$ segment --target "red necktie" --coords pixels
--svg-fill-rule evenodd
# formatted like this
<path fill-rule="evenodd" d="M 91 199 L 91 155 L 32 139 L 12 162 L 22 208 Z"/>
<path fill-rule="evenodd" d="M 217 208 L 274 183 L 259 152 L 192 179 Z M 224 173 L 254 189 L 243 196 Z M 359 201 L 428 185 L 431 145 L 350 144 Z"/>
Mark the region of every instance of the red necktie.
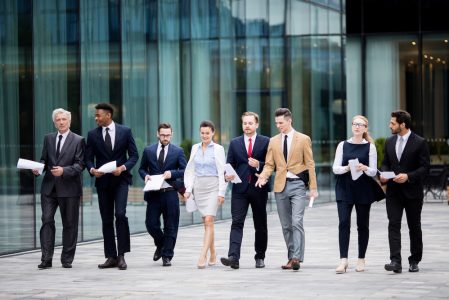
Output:
<path fill-rule="evenodd" d="M 252 138 L 249 138 L 248 153 L 248 158 L 251 158 L 252 154 Z M 248 180 L 250 184 L 251 182 L 251 177 L 252 179 L 251 172 L 248 176 Z"/>

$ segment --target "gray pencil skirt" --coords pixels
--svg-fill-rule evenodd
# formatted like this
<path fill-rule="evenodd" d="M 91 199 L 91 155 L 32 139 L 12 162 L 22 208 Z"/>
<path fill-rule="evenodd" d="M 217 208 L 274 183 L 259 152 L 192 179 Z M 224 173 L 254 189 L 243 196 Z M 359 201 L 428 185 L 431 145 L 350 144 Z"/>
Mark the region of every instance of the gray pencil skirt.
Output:
<path fill-rule="evenodd" d="M 214 176 L 208 177 L 195 177 L 194 185 L 193 190 L 194 199 L 198 208 L 198 211 L 204 216 L 216 216 L 217 211 L 218 207 L 218 177 Z"/>

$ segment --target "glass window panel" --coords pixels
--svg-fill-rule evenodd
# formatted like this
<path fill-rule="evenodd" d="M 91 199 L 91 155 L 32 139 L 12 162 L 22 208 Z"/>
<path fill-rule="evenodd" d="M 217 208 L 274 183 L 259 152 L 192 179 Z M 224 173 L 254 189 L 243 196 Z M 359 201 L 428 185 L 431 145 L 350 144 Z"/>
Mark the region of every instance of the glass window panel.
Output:
<path fill-rule="evenodd" d="M 250 37 L 251 36 L 264 36 L 268 35 L 268 11 L 267 4 L 268 4 L 267 0 L 246 0 L 246 20 L 245 18 L 246 26 L 246 36 Z"/>
<path fill-rule="evenodd" d="M 329 32 L 329 22 L 328 9 L 326 9 L 316 6 L 312 5 L 311 8 L 311 33 L 314 34 L 328 34 Z"/>
<path fill-rule="evenodd" d="M 234 35 L 234 21 L 233 17 L 231 4 L 231 0 L 220 0 L 220 15 L 219 19 L 220 25 L 220 37 L 230 37 Z"/>
<path fill-rule="evenodd" d="M 245 0 L 233 0 L 232 3 L 232 14 L 234 22 L 234 26 L 235 34 L 238 37 L 244 37 L 245 35 Z"/>
<path fill-rule="evenodd" d="M 269 20 L 270 32 L 270 36 L 280 36 L 284 35 L 285 31 L 285 19 L 286 15 L 285 14 L 286 10 L 285 3 L 284 1 L 273 0 L 269 0 Z"/>
<path fill-rule="evenodd" d="M 312 6 L 308 3 L 298 0 L 289 0 L 290 7 L 289 5 L 290 10 L 287 13 L 287 35 L 306 35 L 311 33 L 311 29 L 310 25 L 311 15 L 310 11 Z"/>

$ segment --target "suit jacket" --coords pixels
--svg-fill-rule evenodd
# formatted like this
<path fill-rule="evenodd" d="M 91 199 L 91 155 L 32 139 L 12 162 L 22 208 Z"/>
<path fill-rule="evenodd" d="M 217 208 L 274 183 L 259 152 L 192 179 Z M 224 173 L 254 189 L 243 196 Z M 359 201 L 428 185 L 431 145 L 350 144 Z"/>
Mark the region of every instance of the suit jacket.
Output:
<path fill-rule="evenodd" d="M 218 196 L 224 197 L 226 192 L 227 184 L 224 178 L 224 166 L 226 161 L 224 148 L 221 145 L 214 143 L 214 150 L 215 162 L 218 174 L 219 182 L 218 192 Z M 197 152 L 201 148 L 201 143 L 193 144 L 192 148 L 190 158 L 187 164 L 184 175 L 184 180 L 186 192 L 192 192 L 195 178 L 195 167 L 194 158 Z"/>
<path fill-rule="evenodd" d="M 251 175 L 251 183 L 254 185 L 257 179 L 256 173 L 260 173 L 262 171 L 265 164 L 265 159 L 270 139 L 268 137 L 258 134 L 252 148 L 252 158 L 259 160 L 259 169 L 257 172 L 256 168 L 251 167 L 248 163 L 248 154 L 245 144 L 244 135 L 232 139 L 228 150 L 227 161 L 236 171 L 242 182 L 237 184 L 233 184 L 232 193 L 246 193 L 249 185 L 247 178 Z M 267 184 L 260 190 L 264 192 L 268 192 L 270 184 Z"/>
<path fill-rule="evenodd" d="M 85 146 L 84 138 L 72 132 L 69 132 L 63 145 L 60 150 L 60 154 L 58 158 L 56 158 L 56 141 L 58 133 L 56 132 L 45 135 L 40 162 L 45 164 L 45 175 L 42 182 L 41 193 L 50 196 L 54 188 L 58 197 L 78 197 L 82 196 L 82 172 L 85 166 L 84 162 Z M 62 176 L 54 177 L 50 170 L 54 167 L 52 166 L 60 166 L 64 169 Z"/>
<path fill-rule="evenodd" d="M 91 168 L 97 169 L 104 164 L 115 160 L 118 166 L 125 165 L 126 169 L 118 178 L 111 174 L 106 174 L 99 178 L 96 178 L 95 187 L 107 187 L 111 180 L 115 181 L 116 179 L 125 180 L 130 186 L 132 183 L 132 176 L 130 171 L 137 162 L 139 157 L 131 129 L 125 126 L 115 123 L 116 130 L 115 141 L 112 153 L 109 152 L 106 148 L 102 133 L 102 127 L 100 126 L 88 132 L 85 157 L 87 169 L 92 177 L 93 176 L 90 172 Z"/>
<path fill-rule="evenodd" d="M 139 171 L 141 178 L 145 180 L 145 175 L 157 175 L 162 174 L 166 171 L 171 171 L 171 178 L 167 180 L 167 183 L 174 187 L 174 188 L 178 190 L 180 186 L 180 182 L 176 180 L 184 178 L 184 171 L 186 167 L 187 162 L 182 148 L 172 144 L 169 144 L 168 151 L 162 168 L 159 166 L 158 161 L 157 153 L 158 143 L 146 147 L 143 152 L 140 166 Z M 147 202 L 151 196 L 151 192 L 146 192 L 144 198 Z"/>
<path fill-rule="evenodd" d="M 313 158 L 312 146 L 310 138 L 306 135 L 295 131 L 288 156 L 288 165 L 286 162 L 283 155 L 283 146 L 282 135 L 279 134 L 271 138 L 269 144 L 264 168 L 261 174 L 264 178 L 269 178 L 273 171 L 276 171 L 274 186 L 274 192 L 282 192 L 285 188 L 287 172 L 289 171 L 294 174 L 298 174 L 306 170 L 309 170 L 309 185 L 310 189 L 317 189 L 316 175 L 315 170 L 315 164 Z"/>
<path fill-rule="evenodd" d="M 401 160 L 398 161 L 395 147 L 397 139 L 397 135 L 392 136 L 387 139 L 385 143 L 385 152 L 383 161 L 381 167 L 382 171 L 393 171 L 395 174 L 404 173 L 408 174 L 408 181 L 402 184 L 396 183 L 391 180 L 387 181 L 387 188 L 386 193 L 387 197 L 394 195 L 399 191 L 401 191 L 408 198 L 412 199 L 423 198 L 423 181 L 428 173 L 430 162 L 429 150 L 426 142 L 423 138 L 412 132 L 411 132 L 401 156 Z"/>

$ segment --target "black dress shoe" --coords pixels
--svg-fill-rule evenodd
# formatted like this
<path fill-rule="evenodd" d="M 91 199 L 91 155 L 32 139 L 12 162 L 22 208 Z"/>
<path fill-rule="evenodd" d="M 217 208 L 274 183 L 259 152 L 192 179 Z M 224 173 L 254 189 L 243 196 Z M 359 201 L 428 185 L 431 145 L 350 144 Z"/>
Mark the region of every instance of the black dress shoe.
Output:
<path fill-rule="evenodd" d="M 127 269 L 127 265 L 126 263 L 123 255 L 119 255 L 117 259 L 117 265 L 120 270 L 125 270 Z"/>
<path fill-rule="evenodd" d="M 239 260 L 232 256 L 231 256 L 227 258 L 223 257 L 220 259 L 222 264 L 226 266 L 229 266 L 234 269 L 239 269 Z"/>
<path fill-rule="evenodd" d="M 262 259 L 256 259 L 255 262 L 255 267 L 258 268 L 263 268 L 265 267 L 264 260 Z"/>
<path fill-rule="evenodd" d="M 52 262 L 50 261 L 42 261 L 41 264 L 38 265 L 38 268 L 41 269 L 47 269 L 52 267 Z"/>
<path fill-rule="evenodd" d="M 171 266 L 171 259 L 167 257 L 162 257 L 162 260 L 163 264 L 161 264 L 165 267 Z"/>
<path fill-rule="evenodd" d="M 401 264 L 395 261 L 391 261 L 389 264 L 385 264 L 385 270 L 389 271 L 393 271 L 395 273 L 400 273 L 402 272 L 402 268 Z"/>
<path fill-rule="evenodd" d="M 72 264 L 71 263 L 65 262 L 66 263 L 62 263 L 62 267 L 65 268 L 72 268 Z"/>
<path fill-rule="evenodd" d="M 419 270 L 418 263 L 414 262 L 410 262 L 409 271 L 410 272 L 419 272 Z"/>
<path fill-rule="evenodd" d="M 99 263 L 98 268 L 102 269 L 107 268 L 112 268 L 117 267 L 117 259 L 115 258 L 110 257 L 104 262 L 106 263 L 100 264 Z"/>
<path fill-rule="evenodd" d="M 292 268 L 294 271 L 298 271 L 300 268 L 300 263 L 298 259 L 292 259 L 291 264 Z"/>
<path fill-rule="evenodd" d="M 158 261 L 161 257 L 162 248 L 158 247 L 157 247 L 154 253 L 153 260 L 154 261 Z"/>

